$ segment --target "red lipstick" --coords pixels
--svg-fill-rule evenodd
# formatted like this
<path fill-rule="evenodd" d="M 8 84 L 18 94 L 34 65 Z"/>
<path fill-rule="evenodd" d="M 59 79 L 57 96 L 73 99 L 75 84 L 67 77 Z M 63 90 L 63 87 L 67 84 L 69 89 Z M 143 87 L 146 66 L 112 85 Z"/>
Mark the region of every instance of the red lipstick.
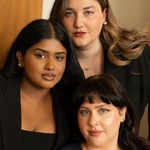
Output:
<path fill-rule="evenodd" d="M 85 32 L 75 32 L 74 35 L 78 37 L 81 37 L 85 35 L 87 33 Z"/>
<path fill-rule="evenodd" d="M 97 136 L 101 135 L 103 131 L 100 131 L 90 130 L 89 133 L 91 136 Z"/>
<path fill-rule="evenodd" d="M 44 73 L 46 74 L 42 74 L 42 76 L 45 80 L 52 81 L 55 77 L 56 76 L 52 73 Z"/>

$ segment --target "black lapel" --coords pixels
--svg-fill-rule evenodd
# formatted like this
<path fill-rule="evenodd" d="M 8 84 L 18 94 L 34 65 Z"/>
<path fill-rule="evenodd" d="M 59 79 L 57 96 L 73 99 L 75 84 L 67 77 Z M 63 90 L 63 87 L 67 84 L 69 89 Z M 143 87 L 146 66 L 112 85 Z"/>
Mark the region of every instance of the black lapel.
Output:
<path fill-rule="evenodd" d="M 4 150 L 11 150 L 9 149 L 19 150 L 20 143 L 21 129 L 21 114 L 20 97 L 20 86 L 21 78 L 22 77 L 18 76 L 14 78 L 9 78 L 6 86 L 6 90 L 5 95 L 1 94 L 0 97 L 2 99 L 1 102 L 1 118 L 2 134 L 4 141 L 3 139 L 4 145 Z"/>
<path fill-rule="evenodd" d="M 126 90 L 130 88 L 129 85 L 131 77 L 131 69 L 130 65 L 122 66 L 117 66 L 111 63 L 110 60 L 109 61 L 107 54 L 108 56 L 108 47 L 109 49 L 108 45 L 103 45 L 104 49 L 104 72 L 111 75 L 117 79 Z"/>
<path fill-rule="evenodd" d="M 56 126 L 57 128 L 57 140 L 55 145 L 52 149 L 52 150 L 56 150 L 59 147 L 65 144 L 69 139 L 71 131 L 71 129 L 69 125 L 69 122 L 67 116 L 60 103 L 60 101 L 58 97 L 59 97 L 57 92 L 55 88 L 51 89 L 51 90 L 53 94 L 53 101 L 55 109 Z"/>

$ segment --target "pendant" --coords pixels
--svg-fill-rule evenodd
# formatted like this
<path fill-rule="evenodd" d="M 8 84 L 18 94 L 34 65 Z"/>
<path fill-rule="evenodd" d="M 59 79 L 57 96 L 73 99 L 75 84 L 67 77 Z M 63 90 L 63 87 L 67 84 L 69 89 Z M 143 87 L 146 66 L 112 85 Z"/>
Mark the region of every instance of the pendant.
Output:
<path fill-rule="evenodd" d="M 84 69 L 88 71 L 90 69 L 91 68 L 86 68 Z"/>

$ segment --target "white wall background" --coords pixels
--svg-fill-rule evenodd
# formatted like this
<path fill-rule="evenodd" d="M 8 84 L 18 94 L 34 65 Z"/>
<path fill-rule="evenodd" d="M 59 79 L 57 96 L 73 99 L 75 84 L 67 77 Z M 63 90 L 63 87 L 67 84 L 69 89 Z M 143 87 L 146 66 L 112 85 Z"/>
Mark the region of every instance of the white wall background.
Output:
<path fill-rule="evenodd" d="M 141 32 L 150 22 L 150 0 L 109 0 L 110 3 L 112 7 L 114 13 L 118 21 L 118 22 L 121 27 L 130 28 L 134 28 L 134 27 L 140 30 Z M 47 19 L 49 18 L 49 15 L 52 7 L 55 0 L 43 0 L 43 13 L 42 18 Z M 148 130 L 147 113 L 147 107 L 146 110 L 141 122 L 140 133 L 141 136 L 147 138 L 148 136 Z"/>
<path fill-rule="evenodd" d="M 43 0 L 43 7 L 42 18 L 44 19 L 48 19 L 52 8 L 53 4 L 55 0 Z"/>

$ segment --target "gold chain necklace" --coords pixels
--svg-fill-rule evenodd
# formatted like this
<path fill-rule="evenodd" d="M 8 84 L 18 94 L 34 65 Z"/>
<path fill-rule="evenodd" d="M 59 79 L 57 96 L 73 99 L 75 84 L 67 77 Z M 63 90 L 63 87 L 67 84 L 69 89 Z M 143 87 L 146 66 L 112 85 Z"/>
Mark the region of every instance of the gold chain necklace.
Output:
<path fill-rule="evenodd" d="M 22 95 L 28 102 L 29 103 L 35 107 L 35 108 L 40 109 L 40 107 L 38 107 L 29 100 L 25 95 L 22 90 L 21 88 L 21 93 Z M 44 119 L 48 118 L 50 116 L 46 115 L 48 116 L 43 116 L 35 112 L 36 111 L 32 108 L 30 109 L 38 116 Z"/>
<path fill-rule="evenodd" d="M 100 51 L 99 50 L 98 54 L 97 54 L 92 62 L 89 67 L 85 67 L 84 66 L 82 63 L 81 66 L 82 66 L 85 68 L 82 70 L 89 71 L 92 65 L 95 61 L 99 55 Z M 96 70 L 100 69 L 98 68 L 96 69 L 94 70 Z"/>

